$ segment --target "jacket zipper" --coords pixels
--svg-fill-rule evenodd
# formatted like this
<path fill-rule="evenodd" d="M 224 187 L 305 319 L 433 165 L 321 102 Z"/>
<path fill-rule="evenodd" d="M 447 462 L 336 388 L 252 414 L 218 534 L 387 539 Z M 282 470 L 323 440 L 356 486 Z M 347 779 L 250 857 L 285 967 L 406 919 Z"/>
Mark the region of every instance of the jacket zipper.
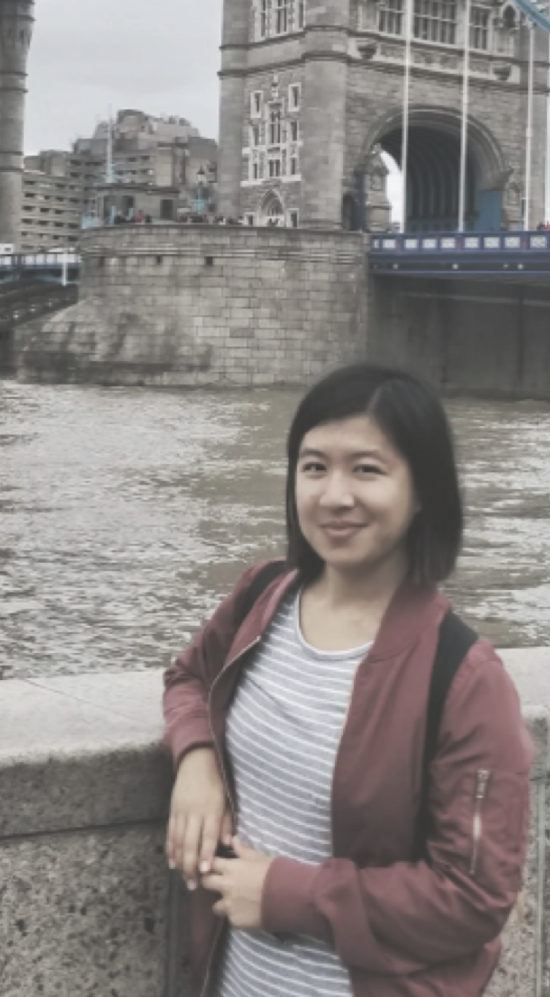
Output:
<path fill-rule="evenodd" d="M 254 641 L 249 644 L 225 665 L 212 684 L 208 699 L 208 716 L 211 736 L 227 798 L 230 804 L 233 820 L 233 825 L 236 831 L 236 805 L 232 797 L 221 751 L 219 749 L 212 722 L 212 711 L 211 707 L 212 697 L 216 685 L 223 675 L 242 657 L 260 643 L 261 637 L 257 637 Z M 200 997 L 205 997 L 210 980 L 214 960 L 224 925 L 224 920 L 220 920 L 209 954 L 203 987 L 200 992 Z"/>
<path fill-rule="evenodd" d="M 483 803 L 486 796 L 490 773 L 488 770 L 477 770 L 476 786 L 474 798 L 474 809 L 472 829 L 472 851 L 469 872 L 471 876 L 475 876 L 477 869 L 480 844 L 483 830 L 482 815 Z"/>

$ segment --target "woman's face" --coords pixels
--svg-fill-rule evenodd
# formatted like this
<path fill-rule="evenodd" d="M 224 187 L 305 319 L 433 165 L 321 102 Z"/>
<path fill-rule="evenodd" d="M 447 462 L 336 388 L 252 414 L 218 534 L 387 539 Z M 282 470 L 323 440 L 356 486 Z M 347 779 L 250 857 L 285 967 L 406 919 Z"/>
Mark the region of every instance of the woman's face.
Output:
<path fill-rule="evenodd" d="M 419 507 L 409 467 L 405 460 L 370 416 L 359 415 L 317 426 L 306 434 L 300 447 L 296 477 L 296 500 L 299 525 L 306 540 L 326 565 L 339 571 L 365 572 L 369 574 L 394 563 L 397 571 L 407 569 L 406 536 Z"/>

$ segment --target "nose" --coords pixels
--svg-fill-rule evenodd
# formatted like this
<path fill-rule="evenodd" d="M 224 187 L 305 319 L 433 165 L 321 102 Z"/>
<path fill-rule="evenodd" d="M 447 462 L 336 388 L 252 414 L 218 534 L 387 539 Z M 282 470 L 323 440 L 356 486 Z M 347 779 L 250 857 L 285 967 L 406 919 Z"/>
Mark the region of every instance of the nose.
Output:
<path fill-rule="evenodd" d="M 332 471 L 323 482 L 324 486 L 320 501 L 324 507 L 333 509 L 338 508 L 351 508 L 354 504 L 354 498 L 347 475 L 339 471 Z"/>

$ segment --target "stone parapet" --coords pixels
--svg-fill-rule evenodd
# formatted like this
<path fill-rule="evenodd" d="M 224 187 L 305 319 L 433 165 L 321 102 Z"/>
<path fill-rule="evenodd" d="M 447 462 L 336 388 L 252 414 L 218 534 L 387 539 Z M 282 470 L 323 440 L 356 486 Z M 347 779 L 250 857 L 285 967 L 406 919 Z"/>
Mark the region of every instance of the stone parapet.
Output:
<path fill-rule="evenodd" d="M 177 878 L 168 873 L 164 856 L 164 834 L 171 782 L 171 767 L 160 745 L 161 724 L 160 707 L 161 681 L 158 672 L 21 681 L 0 682 L 0 876 L 2 899 L 0 981 L 2 997 L 168 997 L 185 997 L 181 915 L 184 896 Z"/>
<path fill-rule="evenodd" d="M 160 671 L 5 681 L 0 684 L 0 873 L 2 900 L 0 980 L 2 997 L 27 997 L 35 995 L 70 997 L 186 997 L 185 895 L 177 875 L 168 873 L 164 856 L 164 835 L 171 781 L 171 767 L 161 747 L 161 675 Z M 533 775 L 531 834 L 523 897 L 507 928 L 504 958 L 491 984 L 490 997 L 550 997 L 549 937 L 550 933 L 550 883 L 548 879 L 548 714 L 550 683 L 547 679 L 550 651 L 536 648 L 501 652 L 524 702 L 524 715 L 538 750 Z"/>

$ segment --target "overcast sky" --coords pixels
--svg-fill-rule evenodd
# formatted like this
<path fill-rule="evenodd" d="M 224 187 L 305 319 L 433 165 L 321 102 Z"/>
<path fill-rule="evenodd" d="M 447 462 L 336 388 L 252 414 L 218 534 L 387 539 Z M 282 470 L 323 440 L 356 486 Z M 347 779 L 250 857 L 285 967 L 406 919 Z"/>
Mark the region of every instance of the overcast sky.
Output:
<path fill-rule="evenodd" d="M 222 0 L 58 0 L 36 0 L 36 20 L 29 62 L 29 71 L 25 147 L 27 152 L 50 148 L 68 148 L 74 138 L 91 134 L 98 120 L 107 118 L 109 104 L 115 111 L 124 107 L 141 109 L 152 114 L 178 114 L 189 119 L 205 137 L 218 137 L 218 72 Z"/>

